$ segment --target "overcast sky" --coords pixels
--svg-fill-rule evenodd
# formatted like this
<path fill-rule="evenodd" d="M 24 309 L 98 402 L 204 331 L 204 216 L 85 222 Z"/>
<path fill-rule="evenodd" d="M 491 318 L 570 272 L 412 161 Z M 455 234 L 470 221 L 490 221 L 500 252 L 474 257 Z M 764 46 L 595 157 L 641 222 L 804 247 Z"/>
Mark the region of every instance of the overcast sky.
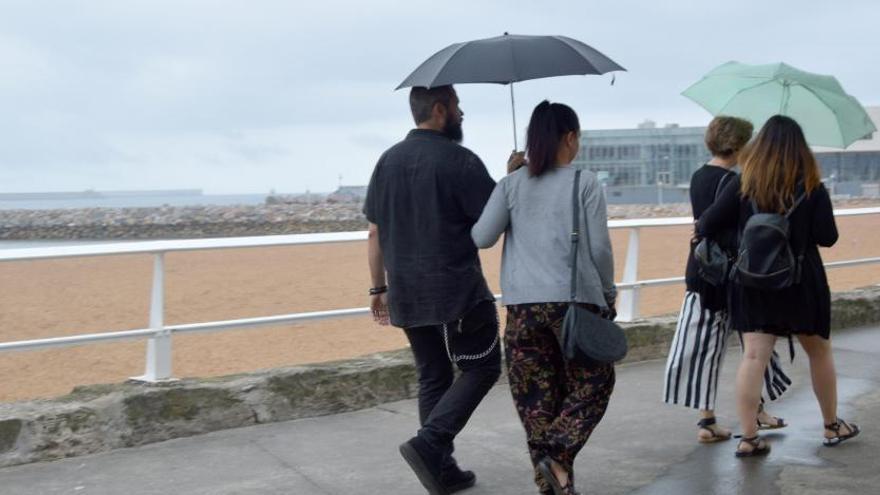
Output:
<path fill-rule="evenodd" d="M 365 185 L 377 157 L 411 128 L 406 92 L 392 89 L 424 59 L 451 43 L 511 33 L 567 35 L 589 44 L 627 68 L 611 87 L 611 75 L 566 77 L 526 82 L 515 85 L 520 136 L 532 108 L 544 97 L 572 105 L 586 129 L 632 127 L 648 117 L 661 124 L 705 125 L 710 115 L 678 94 L 712 68 L 731 59 L 749 63 L 787 62 L 805 70 L 836 75 L 846 90 L 867 105 L 880 105 L 880 3 L 876 0 L 597 1 L 575 0 L 422 1 L 174 0 L 118 0 L 96 1 L 0 0 L 0 192 L 133 189 L 200 188 L 210 193 L 329 191 L 339 184 Z M 503 85 L 466 85 L 458 88 L 465 116 L 465 145 L 477 152 L 497 178 L 512 146 L 509 93 Z"/>

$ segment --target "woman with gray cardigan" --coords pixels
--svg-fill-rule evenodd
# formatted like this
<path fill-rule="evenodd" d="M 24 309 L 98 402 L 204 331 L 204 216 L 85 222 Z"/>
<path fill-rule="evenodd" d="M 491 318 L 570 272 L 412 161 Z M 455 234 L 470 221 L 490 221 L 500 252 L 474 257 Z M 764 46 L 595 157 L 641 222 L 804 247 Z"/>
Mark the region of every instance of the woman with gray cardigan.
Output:
<path fill-rule="evenodd" d="M 579 149 L 580 127 L 576 113 L 566 105 L 544 101 L 535 108 L 529 124 L 527 138 L 527 165 L 509 174 L 498 183 L 471 234 L 479 248 L 492 247 L 504 232 L 501 281 L 507 320 L 504 340 L 510 387 L 517 410 L 526 432 L 529 451 L 536 470 L 535 479 L 542 494 L 567 495 L 576 494 L 572 469 L 575 457 L 605 413 L 615 381 L 614 366 L 610 364 L 577 365 L 564 360 L 559 341 L 561 325 L 571 297 L 571 248 L 572 194 L 575 172 L 571 164 Z M 594 173 L 582 170 L 580 184 L 580 232 L 585 233 L 587 242 L 577 243 L 580 259 L 591 262 L 579 263 L 577 303 L 603 316 L 613 318 L 616 291 L 613 280 L 613 262 L 603 190 Z"/>

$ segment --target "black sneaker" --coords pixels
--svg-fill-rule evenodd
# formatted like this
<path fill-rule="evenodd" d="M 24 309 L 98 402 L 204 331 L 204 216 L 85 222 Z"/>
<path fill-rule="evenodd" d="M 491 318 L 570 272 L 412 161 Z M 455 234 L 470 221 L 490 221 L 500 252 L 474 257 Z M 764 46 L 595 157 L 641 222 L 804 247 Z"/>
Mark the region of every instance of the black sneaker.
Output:
<path fill-rule="evenodd" d="M 451 493 L 442 482 L 439 470 L 440 462 L 434 462 L 435 458 L 439 459 L 439 456 L 433 455 L 428 445 L 421 439 L 417 437 L 413 437 L 412 439 L 400 445 L 399 449 L 402 456 L 409 465 L 430 495 L 448 495 Z"/>
<path fill-rule="evenodd" d="M 457 465 L 454 464 L 441 473 L 440 481 L 450 494 L 461 491 L 474 486 L 476 481 L 476 477 L 473 471 L 468 470 L 464 471 L 460 469 Z"/>

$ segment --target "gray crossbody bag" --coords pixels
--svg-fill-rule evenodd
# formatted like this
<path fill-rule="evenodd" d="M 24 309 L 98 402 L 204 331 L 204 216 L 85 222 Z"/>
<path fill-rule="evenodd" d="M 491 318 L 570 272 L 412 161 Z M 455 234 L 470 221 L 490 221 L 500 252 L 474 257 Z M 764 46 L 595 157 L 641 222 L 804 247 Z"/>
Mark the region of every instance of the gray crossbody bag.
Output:
<path fill-rule="evenodd" d="M 629 349 L 623 329 L 611 320 L 603 317 L 577 304 L 577 253 L 580 234 L 579 229 L 580 204 L 579 195 L 580 170 L 576 170 L 572 195 L 573 221 L 571 236 L 571 299 L 563 322 L 562 333 L 562 349 L 566 360 L 582 365 L 589 365 L 597 363 L 613 363 L 624 358 Z"/>

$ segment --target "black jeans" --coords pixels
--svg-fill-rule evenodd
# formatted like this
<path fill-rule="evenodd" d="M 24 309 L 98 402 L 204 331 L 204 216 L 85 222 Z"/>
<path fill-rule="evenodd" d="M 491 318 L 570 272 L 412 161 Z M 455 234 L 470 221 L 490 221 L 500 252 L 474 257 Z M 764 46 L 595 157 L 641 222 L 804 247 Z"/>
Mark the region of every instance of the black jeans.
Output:
<path fill-rule="evenodd" d="M 443 471 L 455 464 L 452 456 L 454 438 L 463 428 L 478 405 L 497 380 L 501 371 L 501 358 L 497 314 L 494 303 L 487 301 L 478 304 L 460 324 L 457 320 L 446 325 L 446 337 L 443 325 L 411 328 L 404 329 L 414 355 L 418 373 L 419 388 L 418 401 L 421 428 L 417 436 L 425 441 L 433 451 L 433 455 Z M 454 357 L 462 374 L 455 380 L 450 354 Z"/>

